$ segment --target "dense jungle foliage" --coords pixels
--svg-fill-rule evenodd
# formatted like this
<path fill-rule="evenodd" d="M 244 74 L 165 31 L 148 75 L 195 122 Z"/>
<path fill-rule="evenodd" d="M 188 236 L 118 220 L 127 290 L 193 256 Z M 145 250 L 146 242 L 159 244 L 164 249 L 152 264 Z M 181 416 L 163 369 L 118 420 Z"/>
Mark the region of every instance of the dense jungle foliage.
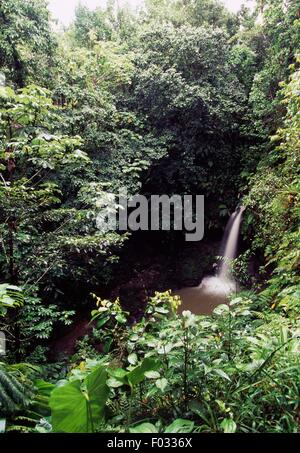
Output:
<path fill-rule="evenodd" d="M 243 6 L 237 15 L 230 12 L 217 0 L 149 0 L 137 11 L 110 0 L 105 8 L 90 9 L 78 5 L 74 23 L 63 29 L 53 22 L 45 0 L 0 0 L 0 331 L 6 335 L 6 355 L 0 350 L 0 432 L 76 433 L 107 432 L 147 433 L 260 432 L 299 432 L 300 374 L 300 46 L 300 0 L 260 0 L 253 11 Z M 177 232 L 146 233 L 117 231 L 105 232 L 96 227 L 99 196 L 107 200 L 125 186 L 129 194 L 205 194 L 205 238 L 185 251 L 184 236 Z M 217 307 L 210 317 L 176 312 L 181 302 L 172 290 L 199 282 L 204 274 L 212 270 L 226 222 L 238 203 L 245 205 L 240 256 L 232 264 L 232 270 L 242 289 L 225 304 Z"/>

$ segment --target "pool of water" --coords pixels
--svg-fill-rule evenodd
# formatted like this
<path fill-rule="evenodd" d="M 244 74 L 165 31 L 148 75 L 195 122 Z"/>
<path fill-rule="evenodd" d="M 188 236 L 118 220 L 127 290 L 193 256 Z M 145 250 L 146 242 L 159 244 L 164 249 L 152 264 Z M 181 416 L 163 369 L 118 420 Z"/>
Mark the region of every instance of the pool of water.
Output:
<path fill-rule="evenodd" d="M 201 284 L 197 287 L 184 288 L 175 292 L 175 294 L 180 296 L 182 303 L 179 309 L 179 313 L 188 310 L 195 314 L 211 314 L 215 307 L 228 302 L 228 296 L 232 293 L 237 292 L 238 288 L 235 282 L 231 280 L 225 280 L 213 275 L 212 277 L 206 277 L 202 280 Z"/>

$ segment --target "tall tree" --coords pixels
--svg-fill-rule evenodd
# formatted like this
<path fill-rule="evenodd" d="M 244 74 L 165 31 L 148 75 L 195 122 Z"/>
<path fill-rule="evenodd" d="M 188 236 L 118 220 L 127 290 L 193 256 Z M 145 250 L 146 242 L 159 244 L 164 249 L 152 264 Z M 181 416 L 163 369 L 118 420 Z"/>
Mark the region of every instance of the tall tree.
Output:
<path fill-rule="evenodd" d="M 24 87 L 29 81 L 33 81 L 43 84 L 50 76 L 54 58 L 56 45 L 56 41 L 50 28 L 49 13 L 46 0 L 31 0 L 27 1 L 19 0 L 0 0 L 0 70 L 6 74 L 8 81 L 11 81 L 20 87 Z"/>

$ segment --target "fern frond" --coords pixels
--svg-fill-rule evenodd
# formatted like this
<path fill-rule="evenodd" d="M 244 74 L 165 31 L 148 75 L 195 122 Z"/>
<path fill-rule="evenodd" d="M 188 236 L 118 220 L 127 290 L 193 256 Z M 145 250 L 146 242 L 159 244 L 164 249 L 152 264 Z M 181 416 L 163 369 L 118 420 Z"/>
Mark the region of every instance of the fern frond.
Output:
<path fill-rule="evenodd" d="M 1 412 L 8 414 L 15 412 L 19 409 L 28 405 L 33 395 L 33 385 L 23 376 L 17 378 L 11 370 L 9 366 L 6 367 L 2 366 L 0 368 L 0 404 Z M 22 382 L 19 380 L 22 379 Z"/>
<path fill-rule="evenodd" d="M 6 432 L 13 432 L 28 433 L 32 433 L 36 432 L 35 428 L 32 428 L 20 425 L 11 425 L 6 428 Z"/>

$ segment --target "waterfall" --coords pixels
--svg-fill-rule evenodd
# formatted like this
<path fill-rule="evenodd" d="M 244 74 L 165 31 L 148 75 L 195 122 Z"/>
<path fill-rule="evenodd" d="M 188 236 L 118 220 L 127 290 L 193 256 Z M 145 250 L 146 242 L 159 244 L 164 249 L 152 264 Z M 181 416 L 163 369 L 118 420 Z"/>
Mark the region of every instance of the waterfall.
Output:
<path fill-rule="evenodd" d="M 227 303 L 229 295 L 237 290 L 237 283 L 230 273 L 230 261 L 236 258 L 238 250 L 238 244 L 240 228 L 242 220 L 242 216 L 245 208 L 239 206 L 231 216 L 227 224 L 223 237 L 220 254 L 225 258 L 220 266 L 216 275 L 204 277 L 199 287 L 185 288 L 176 292 L 181 298 L 182 304 L 178 311 L 181 312 L 188 310 L 196 314 L 210 314 L 216 306 Z"/>
<path fill-rule="evenodd" d="M 218 277 L 223 281 L 231 281 L 232 279 L 230 272 L 230 261 L 236 258 L 237 254 L 238 243 L 239 237 L 240 228 L 242 220 L 242 216 L 245 209 L 244 207 L 238 207 L 236 211 L 232 214 L 228 222 L 224 235 L 221 248 L 221 254 L 224 258 L 218 272 Z"/>

